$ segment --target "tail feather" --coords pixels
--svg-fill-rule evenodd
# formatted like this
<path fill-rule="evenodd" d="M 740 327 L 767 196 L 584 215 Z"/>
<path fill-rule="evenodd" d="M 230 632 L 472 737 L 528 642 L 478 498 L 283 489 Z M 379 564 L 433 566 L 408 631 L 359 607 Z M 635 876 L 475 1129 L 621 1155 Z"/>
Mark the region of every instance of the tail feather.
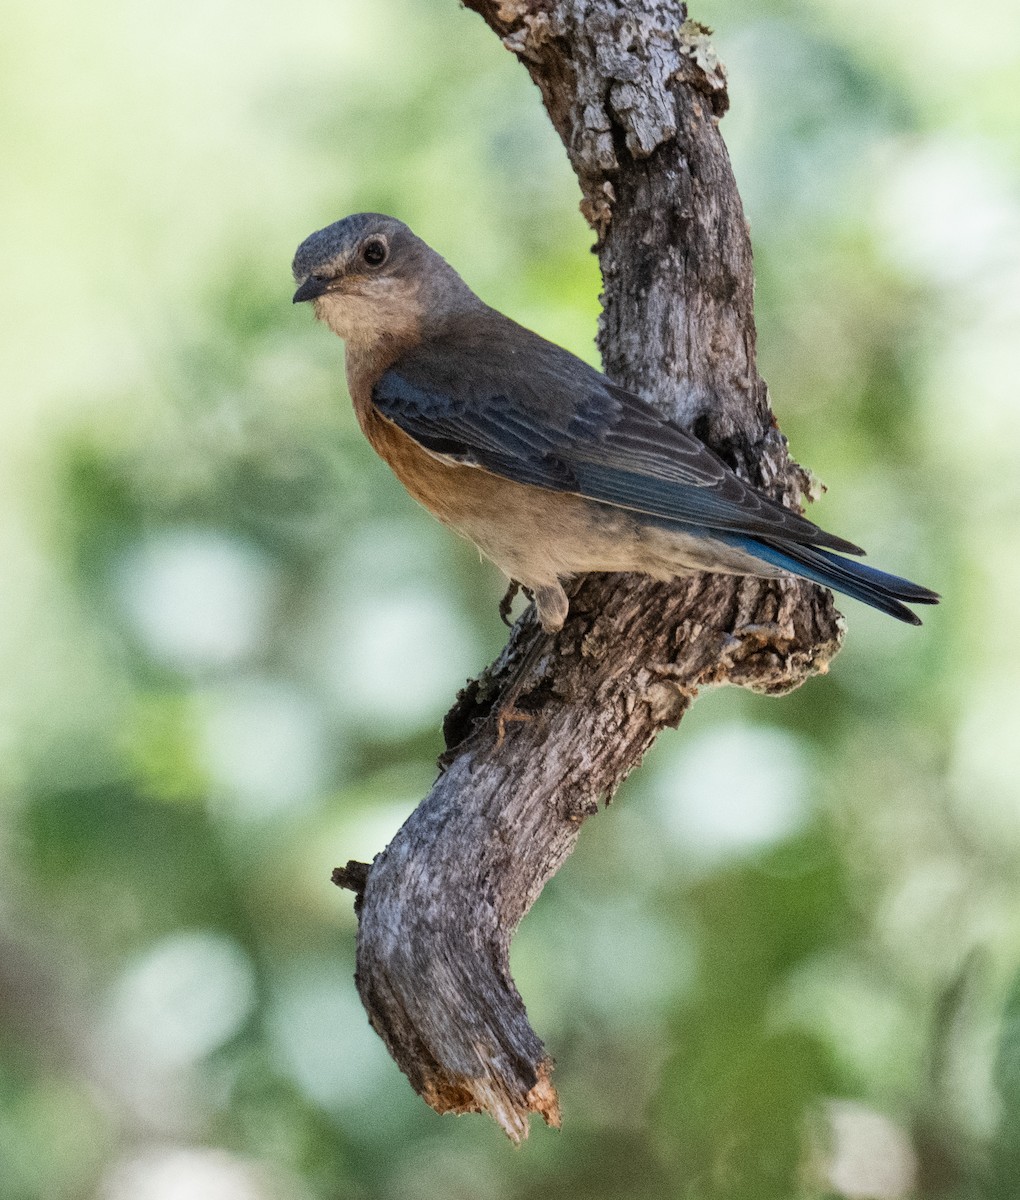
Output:
<path fill-rule="evenodd" d="M 857 599 L 904 622 L 920 626 L 921 620 L 902 601 L 912 604 L 937 604 L 940 598 L 937 593 L 907 580 L 855 561 L 841 557 L 832 551 L 785 542 L 774 542 L 764 539 L 740 538 L 741 547 L 774 566 Z"/>

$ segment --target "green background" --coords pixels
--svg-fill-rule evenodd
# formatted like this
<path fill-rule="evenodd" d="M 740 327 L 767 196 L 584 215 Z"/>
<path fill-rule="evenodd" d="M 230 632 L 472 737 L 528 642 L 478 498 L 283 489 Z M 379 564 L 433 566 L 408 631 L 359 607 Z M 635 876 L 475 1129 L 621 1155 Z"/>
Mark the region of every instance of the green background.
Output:
<path fill-rule="evenodd" d="M 477 17 L 450 0 L 300 0 L 290 3 L 11 0 L 0 55 L 0 315 L 3 398 L 0 474 L 0 1191 L 5 1200 L 315 1200 L 855 1196 L 1020 1195 L 1020 644 L 1017 637 L 1020 409 L 1012 382 L 1020 336 L 1020 11 L 1012 0 L 936 1 L 707 2 L 697 7 L 730 71 L 733 110 L 723 123 L 755 239 L 761 366 L 792 449 L 831 489 L 811 515 L 946 597 L 915 631 L 846 600 L 848 642 L 828 676 L 779 701 L 730 691 L 705 695 L 585 834 L 515 939 L 513 968 L 535 1025 L 554 1056 L 566 1121 L 560 1133 L 537 1127 L 519 1152 L 484 1118 L 440 1118 L 415 1097 L 368 1027 L 354 988 L 352 899 L 328 883 L 332 866 L 379 851 L 430 785 L 445 707 L 502 645 L 499 574 L 414 506 L 360 438 L 342 384 L 342 345 L 291 302 L 290 256 L 305 234 L 353 210 L 384 210 L 409 221 L 492 304 L 593 361 L 599 278 L 575 183 L 527 75 Z"/>

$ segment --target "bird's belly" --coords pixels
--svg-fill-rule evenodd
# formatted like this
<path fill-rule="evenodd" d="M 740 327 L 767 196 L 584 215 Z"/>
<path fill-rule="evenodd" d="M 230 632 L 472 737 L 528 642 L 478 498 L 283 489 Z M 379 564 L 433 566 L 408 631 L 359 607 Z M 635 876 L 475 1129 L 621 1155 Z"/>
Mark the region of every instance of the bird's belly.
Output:
<path fill-rule="evenodd" d="M 371 412 L 362 427 L 377 452 L 389 464 L 410 495 L 444 523 L 472 541 L 509 576 L 533 582 L 551 582 L 561 576 L 587 571 L 632 569 L 635 523 L 629 514 L 570 495 L 515 482 L 476 468 L 451 464 L 427 452 L 394 425 Z"/>
<path fill-rule="evenodd" d="M 452 464 L 428 453 L 396 426 L 372 413 L 363 425 L 366 435 L 415 500 L 446 524 L 470 540 L 508 576 L 528 584 L 545 585 L 567 576 L 591 572 L 637 571 L 664 579 L 700 570 L 718 570 L 756 573 L 754 559 L 705 538 L 704 534 L 651 522 L 639 514 L 570 494 L 518 483 L 476 468 Z"/>

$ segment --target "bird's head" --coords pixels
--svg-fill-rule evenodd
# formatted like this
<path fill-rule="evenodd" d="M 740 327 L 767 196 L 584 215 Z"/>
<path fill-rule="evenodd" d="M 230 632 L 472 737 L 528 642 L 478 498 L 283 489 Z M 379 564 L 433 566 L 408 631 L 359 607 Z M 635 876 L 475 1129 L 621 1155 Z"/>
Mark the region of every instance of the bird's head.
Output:
<path fill-rule="evenodd" d="M 367 345 L 379 339 L 418 340 L 424 322 L 477 300 L 453 269 L 403 223 L 385 215 L 366 213 L 349 216 L 310 235 L 297 249 L 292 270 L 298 285 L 293 302 L 313 301 L 317 317 L 347 341 Z"/>

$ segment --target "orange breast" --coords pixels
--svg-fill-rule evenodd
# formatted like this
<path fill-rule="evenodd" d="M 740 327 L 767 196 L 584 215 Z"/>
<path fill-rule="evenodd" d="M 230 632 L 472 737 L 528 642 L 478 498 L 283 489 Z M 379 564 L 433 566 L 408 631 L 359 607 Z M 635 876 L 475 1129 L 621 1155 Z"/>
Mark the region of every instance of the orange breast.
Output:
<path fill-rule="evenodd" d="M 443 462 L 420 447 L 414 440 L 368 405 L 358 414 L 363 431 L 377 453 L 386 461 L 412 497 L 428 509 L 440 520 L 468 533 L 480 521 L 506 514 L 506 492 L 523 487 L 477 469 Z"/>

